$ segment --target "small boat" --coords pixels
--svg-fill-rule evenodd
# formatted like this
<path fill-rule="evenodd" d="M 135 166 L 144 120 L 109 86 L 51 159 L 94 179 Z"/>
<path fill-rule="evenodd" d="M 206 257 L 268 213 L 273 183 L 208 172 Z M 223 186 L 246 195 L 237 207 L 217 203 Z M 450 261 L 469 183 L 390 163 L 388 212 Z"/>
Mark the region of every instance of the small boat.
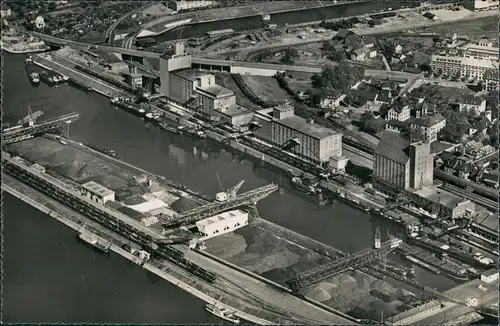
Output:
<path fill-rule="evenodd" d="M 240 323 L 240 319 L 236 316 L 235 317 L 234 312 L 230 311 L 226 308 L 215 305 L 208 304 L 207 306 L 206 304 L 205 310 L 206 310 L 212 314 L 222 319 L 230 322 L 235 324 L 239 324 Z"/>
<path fill-rule="evenodd" d="M 159 123 L 159 125 L 162 129 L 170 132 L 175 134 L 179 134 L 179 135 L 183 134 L 183 131 L 179 129 L 169 125 L 163 122 L 161 123 Z"/>

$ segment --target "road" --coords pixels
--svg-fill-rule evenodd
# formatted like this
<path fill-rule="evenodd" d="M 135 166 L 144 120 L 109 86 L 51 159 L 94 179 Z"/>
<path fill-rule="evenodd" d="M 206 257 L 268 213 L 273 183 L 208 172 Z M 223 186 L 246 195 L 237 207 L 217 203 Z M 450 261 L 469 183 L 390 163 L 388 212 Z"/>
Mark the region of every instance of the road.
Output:
<path fill-rule="evenodd" d="M 288 293 L 283 290 L 279 290 L 255 278 L 249 276 L 219 263 L 211 259 L 189 250 L 184 249 L 185 254 L 185 258 L 209 270 L 214 271 L 233 283 L 238 284 L 251 294 L 257 296 L 262 300 L 275 307 L 288 311 L 292 314 L 300 316 L 307 319 L 317 321 L 317 324 L 336 325 L 354 325 L 355 323 L 320 308 L 296 297 Z"/>
<path fill-rule="evenodd" d="M 124 20 L 132 15 L 141 11 L 150 6 L 154 5 L 156 3 L 150 3 L 148 2 L 147 4 L 142 6 L 139 8 L 135 9 L 116 20 L 108 29 L 105 34 L 105 35 L 108 39 L 108 44 L 113 47 L 113 43 L 115 35 L 114 31 L 117 26 Z"/>
<path fill-rule="evenodd" d="M 363 36 L 385 34 L 413 29 L 424 28 L 430 26 L 443 25 L 452 23 L 458 21 L 466 21 L 489 17 L 497 14 L 495 11 L 484 11 L 486 12 L 473 13 L 471 16 L 462 18 L 445 21 L 439 21 L 427 22 L 419 24 L 409 25 L 411 26 L 406 25 L 398 27 L 387 27 L 375 29 L 373 28 L 367 28 L 360 31 L 356 31 L 357 34 Z M 223 50 L 216 52 L 206 53 L 213 55 L 228 53 L 233 53 L 239 50 L 246 52 L 266 49 L 281 48 L 279 47 L 302 45 L 313 43 L 321 42 L 325 40 L 331 40 L 332 36 L 337 33 L 333 33 L 326 36 L 319 37 L 302 40 L 298 39 L 291 42 L 283 43 L 285 42 L 273 42 L 269 44 L 261 45 L 239 49 L 233 49 Z"/>

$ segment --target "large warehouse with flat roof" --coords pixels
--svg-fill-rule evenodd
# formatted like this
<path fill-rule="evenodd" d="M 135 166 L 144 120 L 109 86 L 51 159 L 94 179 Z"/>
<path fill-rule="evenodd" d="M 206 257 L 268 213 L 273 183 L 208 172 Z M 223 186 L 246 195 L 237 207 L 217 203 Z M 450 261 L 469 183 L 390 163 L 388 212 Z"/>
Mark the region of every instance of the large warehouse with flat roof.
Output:
<path fill-rule="evenodd" d="M 303 158 L 308 159 L 316 163 L 323 163 L 328 162 L 331 157 L 338 157 L 342 156 L 342 134 L 336 132 L 328 128 L 318 125 L 313 122 L 294 115 L 294 109 L 292 105 L 285 104 L 273 108 L 273 118 L 271 126 L 271 140 L 275 145 L 284 146 L 291 141 L 295 142 L 296 146 L 289 148 L 291 152 Z"/>

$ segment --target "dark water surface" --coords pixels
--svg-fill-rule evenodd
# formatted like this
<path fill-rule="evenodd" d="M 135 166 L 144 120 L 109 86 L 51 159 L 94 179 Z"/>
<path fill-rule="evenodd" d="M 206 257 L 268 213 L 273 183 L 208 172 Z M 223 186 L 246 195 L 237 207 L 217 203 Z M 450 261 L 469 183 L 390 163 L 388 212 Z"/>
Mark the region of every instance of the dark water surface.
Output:
<path fill-rule="evenodd" d="M 219 174 L 223 187 L 229 188 L 243 179 L 245 183 L 240 191 L 245 191 L 276 181 L 285 191 L 275 193 L 259 203 L 258 208 L 263 218 L 348 252 L 354 252 L 371 247 L 375 227 L 380 226 L 383 233 L 399 234 L 402 230 L 388 222 L 374 219 L 364 213 L 341 203 L 320 207 L 313 201 L 294 194 L 289 181 L 280 172 L 228 151 L 212 141 L 194 141 L 182 136 L 169 134 L 145 123 L 136 117 L 111 106 L 108 99 L 96 94 L 89 94 L 67 85 L 52 88 L 44 85 L 32 88 L 25 73 L 23 57 L 6 54 L 4 58 L 4 121 L 14 122 L 26 115 L 29 104 L 33 111 L 42 110 L 46 119 L 70 112 L 80 112 L 81 118 L 71 126 L 70 139 L 114 150 L 127 162 L 184 184 L 194 190 L 212 195 L 221 190 L 215 173 Z M 218 322 L 203 310 L 202 302 L 165 281 L 159 280 L 126 260 L 112 254 L 108 258 L 98 255 L 76 241 L 75 233 L 58 222 L 12 197 L 7 196 L 4 202 L 5 230 L 4 263 L 4 321 L 15 322 L 96 322 L 167 323 L 185 323 Z M 452 287 L 455 282 L 417 267 L 417 280 L 430 286 L 442 290 Z"/>
<path fill-rule="evenodd" d="M 310 9 L 272 14 L 270 19 L 269 24 L 276 24 L 280 26 L 305 23 L 358 15 L 369 14 L 388 8 L 397 9 L 404 7 L 419 5 L 417 1 L 366 1 L 368 2 L 343 4 L 321 8 L 314 8 Z M 261 16 L 247 17 L 215 21 L 189 25 L 171 30 L 160 35 L 156 39 L 163 41 L 170 41 L 179 38 L 180 30 L 182 30 L 182 38 L 187 38 L 198 37 L 210 31 L 228 29 L 232 29 L 236 31 L 242 31 L 262 28 L 262 20 Z"/>

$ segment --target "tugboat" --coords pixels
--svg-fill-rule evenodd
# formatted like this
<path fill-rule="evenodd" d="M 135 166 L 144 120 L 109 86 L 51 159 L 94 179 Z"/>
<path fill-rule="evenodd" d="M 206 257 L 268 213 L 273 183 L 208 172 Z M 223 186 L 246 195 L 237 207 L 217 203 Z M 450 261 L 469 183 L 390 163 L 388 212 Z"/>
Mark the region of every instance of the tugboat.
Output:
<path fill-rule="evenodd" d="M 223 307 L 219 307 L 215 305 L 208 304 L 207 306 L 206 304 L 205 310 L 206 310 L 212 314 L 222 319 L 230 322 L 235 324 L 239 324 L 240 323 L 240 319 L 238 317 L 234 315 L 234 312 L 230 311 L 227 309 Z"/>

